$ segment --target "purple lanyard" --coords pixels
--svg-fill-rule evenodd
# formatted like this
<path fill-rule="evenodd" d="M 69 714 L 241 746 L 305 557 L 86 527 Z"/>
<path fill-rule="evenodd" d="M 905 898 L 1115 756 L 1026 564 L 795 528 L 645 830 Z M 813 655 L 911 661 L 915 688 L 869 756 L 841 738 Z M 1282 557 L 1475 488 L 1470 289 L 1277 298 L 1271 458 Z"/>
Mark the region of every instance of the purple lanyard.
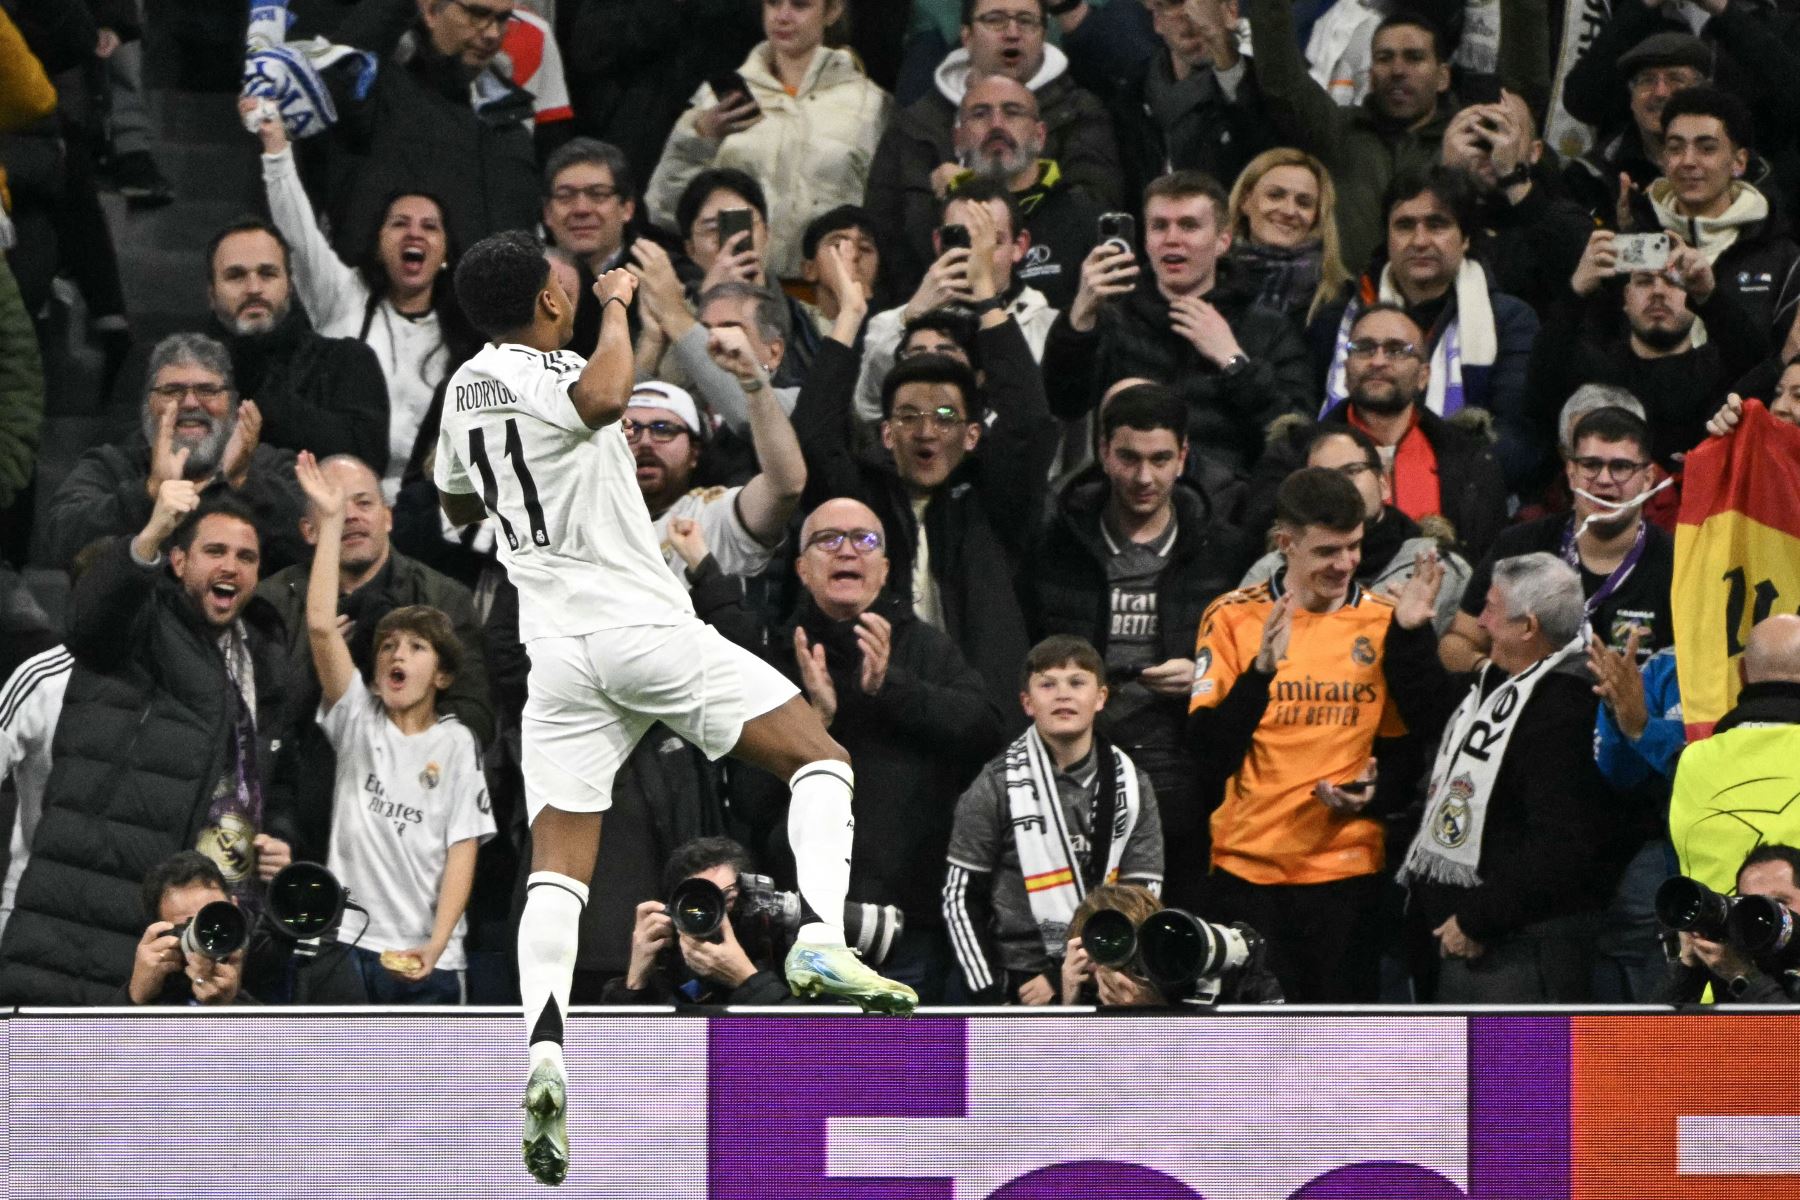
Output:
<path fill-rule="evenodd" d="M 1633 544 L 1625 557 L 1590 598 L 1585 602 L 1585 614 L 1589 617 L 1624 584 L 1643 555 L 1647 538 L 1647 524 L 1640 518 L 1637 534 Z M 1579 571 L 1584 568 L 1577 549 L 1574 520 L 1572 517 L 1562 536 L 1561 553 L 1564 560 Z"/>

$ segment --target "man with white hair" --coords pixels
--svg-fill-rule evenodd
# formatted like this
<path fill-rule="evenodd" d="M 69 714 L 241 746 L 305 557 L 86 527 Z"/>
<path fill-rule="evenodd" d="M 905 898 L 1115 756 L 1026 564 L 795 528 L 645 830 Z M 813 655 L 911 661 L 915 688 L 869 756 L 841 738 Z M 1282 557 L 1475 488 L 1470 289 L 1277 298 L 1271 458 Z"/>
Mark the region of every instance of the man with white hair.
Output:
<path fill-rule="evenodd" d="M 1571 1003 L 1590 995 L 1594 932 L 1621 865 L 1613 840 L 1615 798 L 1594 762 L 1592 736 L 1597 702 L 1587 666 L 1586 600 L 1578 571 L 1554 555 L 1535 551 L 1494 563 L 1479 622 L 1491 639 L 1489 657 L 1448 719 L 1430 775 L 1424 818 L 1396 878 L 1411 890 L 1411 906 L 1437 941 L 1440 960 L 1435 999 L 1443 1003 Z M 1456 681 L 1445 678 L 1444 703 L 1453 698 Z"/>
<path fill-rule="evenodd" d="M 158 489 L 165 480 L 186 478 L 211 491 L 228 490 L 256 516 L 265 574 L 308 557 L 298 529 L 304 503 L 293 476 L 294 452 L 261 443 L 262 415 L 253 400 L 240 400 L 227 347 L 202 333 L 176 333 L 159 341 L 150 353 L 139 433 L 124 441 L 90 448 L 82 455 L 49 502 L 43 520 L 49 556 L 56 565 L 67 567 L 83 548 L 99 538 L 134 533 L 148 522 Z"/>

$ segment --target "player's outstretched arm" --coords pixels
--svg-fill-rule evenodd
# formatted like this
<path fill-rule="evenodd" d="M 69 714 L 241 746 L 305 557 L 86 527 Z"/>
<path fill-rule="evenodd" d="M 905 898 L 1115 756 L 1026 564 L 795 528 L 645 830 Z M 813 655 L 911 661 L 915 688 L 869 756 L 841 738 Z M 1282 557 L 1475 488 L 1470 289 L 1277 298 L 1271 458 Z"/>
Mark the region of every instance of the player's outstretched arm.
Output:
<path fill-rule="evenodd" d="M 635 294 L 638 279 L 627 270 L 616 269 L 603 274 L 593 285 L 594 294 L 600 299 L 602 318 L 597 344 L 584 369 L 570 389 L 570 397 L 583 421 L 591 429 L 602 428 L 619 420 L 625 411 L 634 381 L 635 366 L 627 319 L 627 310 Z"/>
<path fill-rule="evenodd" d="M 792 423 L 769 386 L 762 386 L 748 395 L 748 412 L 754 450 L 761 469 L 739 496 L 739 513 L 751 535 L 768 546 L 780 540 L 807 484 L 807 465 Z"/>
<path fill-rule="evenodd" d="M 309 514 L 317 529 L 317 542 L 309 578 L 306 609 L 308 639 L 326 711 L 335 706 L 356 679 L 356 668 L 338 624 L 337 606 L 340 556 L 346 503 L 342 489 L 326 479 L 310 451 L 301 451 L 296 460 L 296 476 L 309 502 Z"/>

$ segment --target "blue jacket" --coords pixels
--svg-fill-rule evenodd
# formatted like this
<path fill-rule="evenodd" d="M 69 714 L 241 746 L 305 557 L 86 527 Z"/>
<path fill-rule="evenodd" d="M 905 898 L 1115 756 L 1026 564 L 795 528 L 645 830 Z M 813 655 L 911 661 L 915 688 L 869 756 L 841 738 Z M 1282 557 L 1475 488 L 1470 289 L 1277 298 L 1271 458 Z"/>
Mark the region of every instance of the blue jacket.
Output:
<path fill-rule="evenodd" d="M 1634 741 L 1623 735 L 1606 704 L 1599 707 L 1595 733 L 1596 762 L 1602 775 L 1620 792 L 1635 787 L 1656 775 L 1673 779 L 1677 759 L 1686 743 L 1674 648 L 1658 650 L 1641 668 L 1649 719 L 1644 733 Z"/>

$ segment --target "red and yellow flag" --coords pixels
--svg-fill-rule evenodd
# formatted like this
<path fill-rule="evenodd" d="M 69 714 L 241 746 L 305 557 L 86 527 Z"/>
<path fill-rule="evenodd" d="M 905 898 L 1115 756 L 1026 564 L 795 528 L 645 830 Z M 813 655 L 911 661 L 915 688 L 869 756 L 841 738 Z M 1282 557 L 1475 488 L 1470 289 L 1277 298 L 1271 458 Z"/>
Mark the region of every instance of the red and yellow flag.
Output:
<path fill-rule="evenodd" d="M 1708 736 L 1717 720 L 1734 705 L 1740 686 L 1738 663 L 1751 627 L 1771 614 L 1800 612 L 1800 429 L 1770 415 L 1760 401 L 1745 401 L 1740 425 L 1728 437 L 1708 439 L 1685 457 L 1683 492 L 1676 537 L 1672 601 L 1672 619 L 1683 711 L 1690 742 Z"/>

